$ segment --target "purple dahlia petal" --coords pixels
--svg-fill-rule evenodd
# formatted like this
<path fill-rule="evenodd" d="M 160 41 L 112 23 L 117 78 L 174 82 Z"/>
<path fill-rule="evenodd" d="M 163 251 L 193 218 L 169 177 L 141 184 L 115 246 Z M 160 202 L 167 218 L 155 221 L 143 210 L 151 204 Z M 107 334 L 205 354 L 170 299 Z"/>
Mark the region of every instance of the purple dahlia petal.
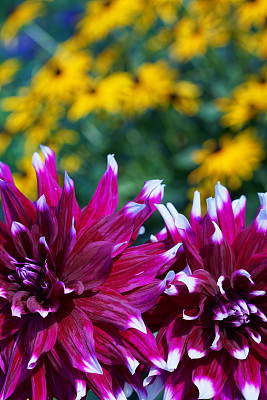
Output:
<path fill-rule="evenodd" d="M 235 200 L 232 202 L 232 206 L 234 214 L 235 221 L 238 233 L 239 232 L 241 232 L 245 227 L 246 226 L 245 221 L 245 214 L 246 202 L 246 198 L 243 194 L 240 198 L 240 199 Z"/>
<path fill-rule="evenodd" d="M 74 400 L 76 399 L 76 395 L 77 393 L 74 384 L 71 383 L 66 379 L 60 375 L 56 373 L 56 371 L 51 368 L 47 367 L 49 368 L 46 368 L 46 378 L 49 383 L 49 385 L 47 388 L 48 396 L 46 396 L 50 399 L 56 398 L 58 400 Z"/>
<path fill-rule="evenodd" d="M 160 354 L 153 335 L 149 329 L 146 334 L 142 332 L 138 331 L 134 329 L 130 329 L 121 333 L 122 340 L 126 345 L 127 349 L 129 349 L 134 357 L 143 364 L 150 366 L 152 362 L 152 364 L 161 369 L 166 368 L 166 363 Z"/>
<path fill-rule="evenodd" d="M 253 282 L 255 282 L 257 289 L 262 289 L 262 290 L 266 289 L 267 275 L 267 252 L 262 253 L 256 254 L 249 259 L 246 264 L 245 268 L 251 275 Z"/>
<path fill-rule="evenodd" d="M 140 287 L 129 292 L 124 294 L 124 296 L 131 305 L 136 308 L 140 310 L 141 313 L 143 313 L 150 310 L 152 306 L 156 304 L 160 296 L 164 291 L 166 286 L 161 284 L 163 282 L 157 279 L 156 279 L 142 287 Z"/>
<path fill-rule="evenodd" d="M 215 198 L 217 213 L 219 221 L 220 227 L 227 242 L 231 245 L 235 239 L 237 234 L 237 230 L 231 200 L 228 190 L 222 185 L 218 182 L 215 188 Z"/>
<path fill-rule="evenodd" d="M 133 375 L 139 363 L 131 354 L 127 349 L 122 340 L 119 333 L 116 329 L 111 329 L 109 333 L 103 330 L 98 327 L 94 327 L 94 331 L 95 345 L 97 357 L 99 361 L 107 365 L 118 364 L 122 364 L 126 366 Z"/>
<path fill-rule="evenodd" d="M 183 356 L 186 349 L 186 345 L 188 340 L 188 335 L 191 329 L 191 323 L 183 320 L 179 318 L 176 318 L 173 323 L 169 325 L 166 334 L 166 339 L 168 347 L 167 369 L 171 371 L 176 368 Z"/>
<path fill-rule="evenodd" d="M 39 298 L 39 297 L 35 295 L 31 295 L 27 300 L 27 307 L 31 314 L 32 313 L 39 313 L 42 318 L 46 318 L 51 311 L 53 312 L 50 308 L 48 303 L 43 303 L 43 300 Z"/>
<path fill-rule="evenodd" d="M 235 358 L 239 360 L 243 360 L 246 359 L 249 353 L 249 344 L 246 337 L 241 333 L 236 330 L 231 329 L 231 331 L 227 333 L 227 339 L 225 342 L 224 346 L 227 351 Z"/>
<path fill-rule="evenodd" d="M 50 371 L 54 369 L 56 373 L 60 375 L 74 385 L 75 385 L 75 374 L 79 371 L 72 367 L 70 359 L 70 355 L 66 350 L 65 348 L 61 346 L 57 341 L 53 348 L 47 353 L 47 357 L 49 361 L 52 364 L 49 367 Z"/>
<path fill-rule="evenodd" d="M 65 350 L 69 355 L 73 367 L 85 372 L 97 374 L 102 374 L 102 369 L 96 357 L 94 345 L 93 332 L 93 326 L 89 319 L 84 312 L 76 307 L 68 315 L 64 316 L 60 322 L 58 322 L 58 337 L 57 339 L 60 345 L 65 348 Z"/>
<path fill-rule="evenodd" d="M 185 357 L 182 361 L 181 368 L 176 369 L 168 378 L 165 384 L 165 387 L 163 400 L 183 399 L 194 400 L 198 399 L 198 390 L 192 381 L 192 371 L 194 364 L 189 358 Z"/>
<path fill-rule="evenodd" d="M 87 381 L 90 388 L 100 400 L 116 400 L 113 393 L 112 386 L 112 378 L 110 373 L 107 369 L 103 368 L 103 373 L 102 375 L 92 374 L 87 374 Z"/>
<path fill-rule="evenodd" d="M 118 166 L 115 160 L 114 155 L 108 155 L 107 162 L 107 169 L 100 181 L 94 195 L 88 205 L 83 211 L 83 215 L 82 226 L 86 225 L 90 221 L 99 217 L 106 216 L 111 214 L 115 211 L 118 204 L 118 187 L 117 182 Z"/>
<path fill-rule="evenodd" d="M 98 291 L 96 288 L 93 294 L 87 297 L 74 299 L 75 305 L 84 310 L 93 323 L 98 326 L 108 327 L 111 325 L 118 328 L 123 331 L 124 331 L 130 328 L 134 328 L 142 332 L 146 332 L 146 328 L 142 319 L 140 311 L 130 305 L 123 296 L 112 290 L 107 288 L 102 287 Z"/>
<path fill-rule="evenodd" d="M 163 218 L 167 229 L 168 237 L 170 238 L 170 242 L 174 244 L 174 243 L 178 243 L 181 242 L 181 237 L 178 230 L 177 226 L 175 225 L 175 221 L 173 217 L 166 207 L 164 205 L 160 204 L 155 204 L 156 207 L 160 213 Z"/>
<path fill-rule="evenodd" d="M 40 147 L 45 159 L 45 165 L 48 171 L 52 177 L 57 183 L 58 181 L 58 180 L 56 168 L 56 160 L 54 151 L 50 148 L 46 146 L 40 145 Z"/>
<path fill-rule="evenodd" d="M 78 233 L 76 244 L 74 250 L 78 254 L 88 243 L 100 241 L 109 241 L 116 245 L 123 244 L 113 253 L 113 257 L 119 254 L 128 246 L 133 233 L 133 230 L 135 225 L 135 221 L 137 217 L 145 207 L 146 205 L 129 202 L 126 206 L 112 215 L 97 219 L 90 222 L 89 225 L 81 229 Z"/>
<path fill-rule="evenodd" d="M 67 285 L 68 281 L 77 280 L 82 281 L 84 286 L 85 290 L 91 289 L 101 285 L 105 282 L 111 272 L 112 264 L 111 256 L 114 246 L 112 243 L 106 242 L 97 242 L 89 243 L 78 252 L 77 251 L 75 246 L 71 256 L 65 266 L 63 272 L 58 275 Z"/>
<path fill-rule="evenodd" d="M 44 363 L 42 363 L 40 367 L 36 367 L 38 368 L 33 372 L 31 376 L 32 390 L 32 400 L 47 400 L 47 396 L 46 377 L 46 372 Z"/>
<path fill-rule="evenodd" d="M 193 244 L 186 231 L 186 230 L 179 229 L 179 231 L 182 237 L 183 246 L 187 261 L 190 268 L 192 272 L 199 269 L 204 269 L 204 265 L 203 260 L 197 247 Z"/>
<path fill-rule="evenodd" d="M 190 224 L 194 231 L 197 231 L 199 224 L 202 219 L 201 208 L 200 196 L 200 192 L 199 191 L 195 191 L 194 194 L 193 203 L 190 216 Z"/>
<path fill-rule="evenodd" d="M 75 230 L 80 225 L 81 217 L 81 211 L 76 200 L 73 180 L 65 173 L 65 177 L 63 190 L 59 201 L 57 206 L 55 210 L 55 214 L 57 218 L 58 224 L 58 236 L 56 246 L 57 252 L 60 252 L 65 245 L 66 239 L 75 221 Z"/>
<path fill-rule="evenodd" d="M 47 205 L 45 197 L 45 195 L 43 195 L 37 200 L 36 204 L 37 212 L 37 218 L 40 236 L 45 237 L 47 243 L 49 247 L 52 245 L 58 235 L 58 225 L 56 217 L 54 213 L 51 208 Z"/>
<path fill-rule="evenodd" d="M 31 235 L 28 229 L 22 224 L 18 222 L 13 222 L 11 228 L 11 232 L 13 240 L 13 241 L 18 252 L 22 257 L 27 258 L 25 257 L 32 258 L 33 256 L 33 244 Z"/>
<path fill-rule="evenodd" d="M 214 400 L 242 400 L 242 396 L 239 391 L 237 387 L 233 378 L 233 374 L 231 373 L 230 373 L 228 378 L 226 381 L 222 391 L 219 395 L 214 397 Z"/>
<path fill-rule="evenodd" d="M 158 245 L 150 243 L 151 249 L 147 250 L 147 245 L 143 245 L 129 248 L 124 251 L 114 262 L 112 270 L 110 275 L 105 283 L 105 285 L 121 293 L 130 291 L 138 287 L 151 283 L 156 275 L 164 273 L 176 260 L 176 256 L 179 246 L 175 246 L 171 248 L 167 248 L 164 246 L 161 250 Z"/>
<path fill-rule="evenodd" d="M 12 316 L 13 316 L 21 318 L 21 316 L 28 313 L 27 305 L 27 301 L 30 295 L 31 294 L 27 291 L 19 291 L 15 293 L 12 299 L 12 304 L 11 308 Z"/>
<path fill-rule="evenodd" d="M 34 204 L 29 200 L 17 189 L 15 185 L 4 181 L 0 179 L 0 187 L 2 206 L 6 225 L 11 226 L 13 221 L 17 221 L 28 227 L 29 229 L 36 220 L 36 210 Z"/>
<path fill-rule="evenodd" d="M 200 361 L 198 365 L 194 369 L 192 374 L 192 378 L 193 382 L 197 387 L 199 391 L 199 395 L 198 399 L 209 399 L 221 393 L 228 376 L 229 370 L 229 366 L 227 353 L 223 351 L 218 352 L 213 352 Z"/>
<path fill-rule="evenodd" d="M 246 359 L 238 361 L 237 367 L 234 371 L 234 378 L 235 382 L 243 396 L 245 400 L 256 400 L 258 399 L 261 387 L 260 362 L 256 359 L 254 355 L 250 353 Z"/>
<path fill-rule="evenodd" d="M 24 324 L 28 321 L 28 316 L 23 316 L 20 318 L 14 318 L 11 312 L 10 304 L 6 304 L 1 310 L 0 315 L 0 338 L 1 340 L 8 337 L 12 335 L 23 328 Z"/>
<path fill-rule="evenodd" d="M 233 270 L 234 261 L 234 255 L 232 250 L 228 243 L 226 242 L 220 229 L 217 224 L 213 222 L 215 229 L 214 233 L 210 238 L 209 243 L 205 251 L 205 265 L 206 269 L 212 273 L 216 277 L 223 275 L 230 276 Z"/>
<path fill-rule="evenodd" d="M 197 359 L 202 358 L 211 352 L 210 348 L 213 342 L 214 338 L 214 333 L 210 326 L 207 328 L 195 326 L 190 332 L 189 337 L 189 339 L 187 343 L 187 350 L 189 358 L 193 359 Z"/>
<path fill-rule="evenodd" d="M 58 329 L 56 320 L 53 314 L 49 314 L 47 318 L 43 319 L 40 315 L 36 314 L 30 318 L 24 340 L 27 351 L 30 355 L 30 359 L 28 363 L 28 369 L 33 369 L 36 365 L 38 360 L 41 355 L 48 352 L 54 346 L 57 339 L 57 335 Z"/>
<path fill-rule="evenodd" d="M 265 231 L 260 230 L 257 225 L 256 220 L 254 220 L 248 227 L 241 231 L 234 242 L 232 247 L 234 251 L 236 260 L 235 270 L 236 269 L 244 268 L 242 267 L 247 264 L 249 259 L 253 256 L 263 251 L 267 243 L 267 236 L 266 234 L 267 230 L 267 226 Z"/>
<path fill-rule="evenodd" d="M 38 153 L 34 153 L 32 160 L 33 165 L 35 170 L 37 179 L 38 197 L 39 198 L 44 194 L 47 202 L 49 206 L 56 206 L 60 198 L 62 190 L 57 181 L 53 178 L 48 169 L 41 159 Z"/>
<path fill-rule="evenodd" d="M 30 375 L 30 371 L 27 369 L 27 365 L 29 358 L 28 354 L 26 352 L 24 344 L 24 334 L 22 330 L 20 332 L 14 340 L 11 340 L 8 346 L 6 346 L 6 359 L 7 371 L 5 375 L 5 380 L 0 390 L 0 399 L 3 400 L 8 398 L 13 393 L 20 383 L 24 382 Z"/>
<path fill-rule="evenodd" d="M 0 179 L 4 180 L 6 182 L 10 182 L 8 183 L 14 184 L 13 178 L 9 167 L 7 165 L 0 161 Z"/>
<path fill-rule="evenodd" d="M 159 204 L 161 201 L 163 196 L 164 188 L 165 185 L 162 185 L 162 180 L 158 180 L 154 179 L 156 180 L 150 180 L 145 182 L 143 187 L 141 191 L 133 200 L 134 202 L 142 204 L 147 202 L 147 200 L 149 200 L 149 204 L 151 208 L 155 211 L 155 204 Z"/>

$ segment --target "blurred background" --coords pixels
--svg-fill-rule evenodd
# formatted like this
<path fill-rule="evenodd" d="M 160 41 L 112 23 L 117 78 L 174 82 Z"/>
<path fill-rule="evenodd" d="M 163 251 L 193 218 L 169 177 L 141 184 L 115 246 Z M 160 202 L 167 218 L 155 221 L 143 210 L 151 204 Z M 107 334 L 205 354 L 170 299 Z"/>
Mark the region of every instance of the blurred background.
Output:
<path fill-rule="evenodd" d="M 180 212 L 188 213 L 194 190 L 200 190 L 205 210 L 205 198 L 214 195 L 214 186 L 218 180 L 229 188 L 233 199 L 245 194 L 248 199 L 248 222 L 258 209 L 257 192 L 267 191 L 266 131 L 267 93 L 267 0 L 63 0 L 0 0 L 0 158 L 11 167 L 17 186 L 33 201 L 36 197 L 36 182 L 31 160 L 34 151 L 40 151 L 39 144 L 51 146 L 57 156 L 59 173 L 62 179 L 65 169 L 74 180 L 78 200 L 81 206 L 87 204 L 105 170 L 107 153 L 114 154 L 119 165 L 119 184 L 120 206 L 137 195 L 146 179 L 163 179 L 166 184 L 164 202 L 171 201 Z M 155 233 L 164 226 L 159 214 L 151 218 L 147 232 Z"/>

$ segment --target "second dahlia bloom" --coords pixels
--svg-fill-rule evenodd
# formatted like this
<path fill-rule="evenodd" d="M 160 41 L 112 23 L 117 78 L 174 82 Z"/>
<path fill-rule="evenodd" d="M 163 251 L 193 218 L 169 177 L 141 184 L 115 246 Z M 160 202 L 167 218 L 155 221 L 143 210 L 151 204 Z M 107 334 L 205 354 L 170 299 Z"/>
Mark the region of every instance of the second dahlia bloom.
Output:
<path fill-rule="evenodd" d="M 157 341 L 167 361 L 167 366 L 172 373 L 162 373 L 155 381 L 152 390 L 165 383 L 164 400 L 189 400 L 198 399 L 235 400 L 263 400 L 267 398 L 267 379 L 266 374 L 267 360 L 267 329 L 266 325 L 267 299 L 266 291 L 267 285 L 267 193 L 260 195 L 261 206 L 256 216 L 249 226 L 245 227 L 245 206 L 246 200 L 244 196 L 232 202 L 227 189 L 219 183 L 216 186 L 215 199 L 209 198 L 207 202 L 207 213 L 202 219 L 199 192 L 195 193 L 190 222 L 170 205 L 168 210 L 163 206 L 158 207 L 164 217 L 169 236 L 182 242 L 188 265 L 185 271 L 177 273 L 164 294 L 172 304 L 167 314 L 165 309 L 165 321 L 157 336 Z M 147 384 L 151 381 L 159 372 L 152 369 Z"/>
<path fill-rule="evenodd" d="M 113 156 L 108 156 L 108 167 L 88 205 L 82 211 L 76 202 L 73 182 L 66 173 L 63 190 L 58 184 L 54 154 L 48 147 L 42 147 L 45 164 L 37 153 L 33 155 L 33 164 L 37 174 L 38 198 L 33 204 L 15 186 L 9 169 L 4 163 L 0 164 L 0 185 L 4 222 L 0 223 L 0 400 L 52 400 L 78 400 L 84 397 L 90 388 L 102 400 L 126 399 L 123 390 L 124 382 L 129 382 L 145 396 L 140 373 L 136 375 L 135 371 L 139 364 L 164 368 L 166 364 L 159 354 L 152 333 L 146 329 L 139 310 L 131 305 L 129 301 L 118 291 L 103 285 L 110 274 L 113 264 L 112 259 L 119 256 L 135 239 L 142 224 L 155 209 L 154 202 L 160 202 L 163 193 L 160 181 L 149 181 L 134 200 L 115 213 L 118 201 L 117 190 L 117 165 Z M 130 271 L 133 275 L 138 272 L 132 262 Z"/>

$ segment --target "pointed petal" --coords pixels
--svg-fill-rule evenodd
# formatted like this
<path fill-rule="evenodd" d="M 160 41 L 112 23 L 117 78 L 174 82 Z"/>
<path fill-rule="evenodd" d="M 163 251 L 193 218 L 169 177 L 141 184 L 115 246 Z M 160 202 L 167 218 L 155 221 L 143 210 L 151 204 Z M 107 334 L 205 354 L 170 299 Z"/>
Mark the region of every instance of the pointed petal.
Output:
<path fill-rule="evenodd" d="M 38 194 L 38 198 L 44 194 L 48 205 L 51 206 L 57 206 L 62 190 L 59 185 L 57 181 L 53 178 L 48 169 L 41 159 L 38 153 L 34 153 L 32 160 L 33 165 L 36 173 L 37 180 Z"/>
<path fill-rule="evenodd" d="M 135 328 L 142 332 L 147 331 L 141 316 L 140 311 L 130 305 L 123 296 L 110 289 L 103 287 L 94 293 L 96 295 L 85 298 L 78 298 L 73 301 L 80 308 L 85 311 L 88 316 L 93 323 L 98 326 L 109 326 L 111 325 L 118 328 L 123 331 L 124 331 L 130 328 Z"/>
<path fill-rule="evenodd" d="M 205 399 L 212 398 L 217 395 L 221 393 L 228 376 L 229 368 L 228 357 L 226 353 L 222 351 L 218 352 L 213 352 L 199 362 L 199 365 L 193 370 L 192 379 L 194 384 L 198 387 L 199 393 L 199 399 Z"/>
<path fill-rule="evenodd" d="M 218 219 L 219 219 L 220 227 L 227 242 L 231 245 L 236 237 L 237 232 L 231 200 L 228 190 L 222 185 L 218 182 L 215 188 L 215 199 L 217 211 Z"/>
<path fill-rule="evenodd" d="M 0 185 L 1 199 L 4 216 L 5 222 L 8 226 L 11 226 L 12 222 L 16 221 L 21 223 L 30 229 L 32 225 L 36 220 L 36 210 L 34 204 L 29 200 L 17 189 L 15 185 L 4 181 L 0 179 Z"/>
<path fill-rule="evenodd" d="M 238 362 L 236 370 L 234 372 L 234 378 L 237 385 L 245 400 L 257 400 L 259 396 L 261 385 L 260 366 L 260 362 L 255 358 L 253 354 L 250 353 L 246 359 Z"/>
<path fill-rule="evenodd" d="M 58 181 L 58 179 L 56 169 L 56 160 L 54 151 L 50 148 L 46 146 L 42 145 L 40 145 L 40 147 L 45 159 L 45 165 L 48 171 L 52 177 L 57 183 Z"/>
<path fill-rule="evenodd" d="M 28 363 L 28 369 L 33 369 L 36 365 L 38 360 L 41 355 L 48 352 L 54 345 L 57 339 L 57 323 L 54 315 L 50 313 L 47 318 L 43 318 L 38 314 L 31 316 L 27 329 L 25 337 L 25 346 L 27 349 L 27 351 L 30 355 L 30 359 Z"/>
<path fill-rule="evenodd" d="M 80 280 L 83 282 L 85 290 L 91 289 L 101 285 L 105 282 L 111 271 L 112 267 L 112 262 L 111 257 L 114 245 L 108 242 L 93 242 L 95 243 L 90 243 L 85 247 L 77 252 L 75 248 L 65 267 L 64 272 L 59 274 L 59 276 L 67 285 L 68 281 L 76 280 Z"/>
<path fill-rule="evenodd" d="M 45 238 L 49 248 L 53 243 L 58 235 L 58 225 L 56 217 L 54 213 L 51 208 L 50 208 L 46 202 L 45 195 L 43 195 L 37 200 L 36 204 L 37 212 L 38 225 L 40 234 L 40 236 L 45 237 Z"/>
<path fill-rule="evenodd" d="M 118 166 L 115 160 L 114 155 L 108 155 L 107 169 L 105 173 L 101 179 L 95 192 L 93 197 L 88 205 L 85 209 L 83 213 L 83 218 L 82 225 L 84 226 L 89 221 L 96 218 L 112 214 L 115 211 L 118 204 L 118 187 L 117 182 Z"/>
<path fill-rule="evenodd" d="M 45 374 L 46 374 L 44 363 L 42 365 L 33 372 L 31 376 L 32 390 L 32 400 L 46 400 L 47 398 L 46 376 Z"/>
<path fill-rule="evenodd" d="M 89 319 L 83 311 L 77 308 L 75 308 L 58 323 L 58 342 L 65 350 L 69 355 L 73 367 L 85 372 L 96 374 L 102 374 L 102 369 L 96 357 L 94 346 L 93 331 L 93 326 Z"/>

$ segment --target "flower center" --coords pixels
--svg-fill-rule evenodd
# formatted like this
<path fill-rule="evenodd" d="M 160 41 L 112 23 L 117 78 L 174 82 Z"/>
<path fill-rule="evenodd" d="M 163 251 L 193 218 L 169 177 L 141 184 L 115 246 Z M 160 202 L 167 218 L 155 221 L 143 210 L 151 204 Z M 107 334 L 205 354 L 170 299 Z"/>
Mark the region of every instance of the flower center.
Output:
<path fill-rule="evenodd" d="M 219 298 L 213 307 L 214 319 L 221 321 L 223 320 L 225 325 L 229 326 L 238 327 L 244 324 L 248 324 L 250 321 L 250 313 L 249 309 L 245 300 L 238 296 L 235 300 L 231 299 Z"/>
<path fill-rule="evenodd" d="M 16 279 L 19 283 L 23 285 L 25 289 L 31 291 L 41 293 L 47 288 L 47 283 L 43 281 L 46 273 L 44 266 L 40 263 L 30 259 L 25 259 L 25 262 L 16 264 Z"/>

